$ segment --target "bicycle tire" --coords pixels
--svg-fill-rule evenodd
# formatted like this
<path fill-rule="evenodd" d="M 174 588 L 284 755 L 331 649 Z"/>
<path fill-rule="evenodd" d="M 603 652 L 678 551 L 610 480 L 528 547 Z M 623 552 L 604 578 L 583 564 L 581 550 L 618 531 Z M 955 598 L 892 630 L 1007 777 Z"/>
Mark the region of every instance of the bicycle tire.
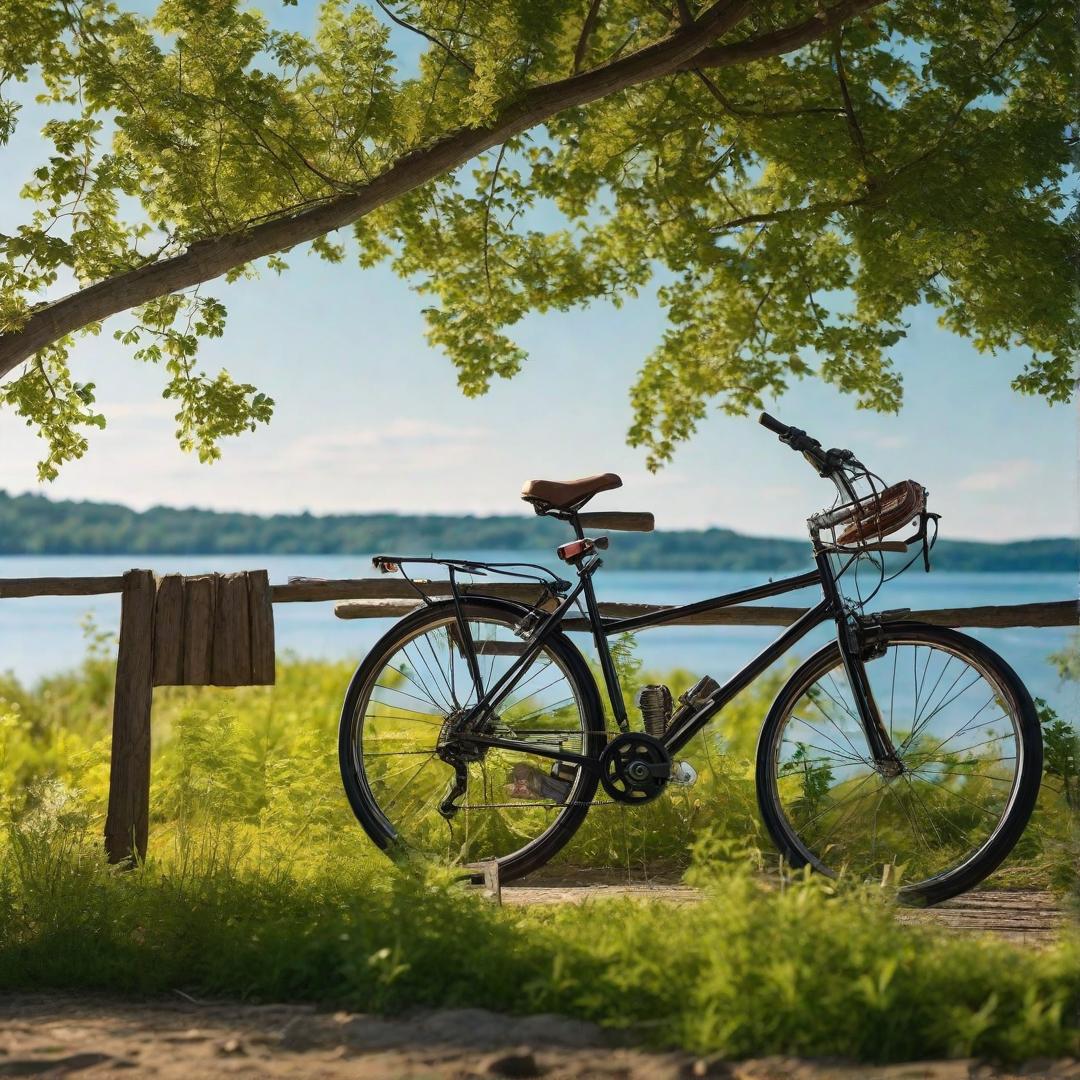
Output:
<path fill-rule="evenodd" d="M 879 640 L 886 646 L 915 645 L 947 651 L 983 675 L 1007 705 L 1014 732 L 1018 759 L 1013 784 L 1005 809 L 993 832 L 960 864 L 932 878 L 905 885 L 898 890 L 901 902 L 929 906 L 970 890 L 997 869 L 1021 837 L 1035 805 L 1041 783 L 1042 765 L 1041 729 L 1029 692 L 1010 666 L 985 644 L 954 630 L 920 624 L 899 622 L 884 625 Z M 837 670 L 842 662 L 838 645 L 833 641 L 805 661 L 780 691 L 765 720 L 758 739 L 756 775 L 759 808 L 767 830 L 788 864 L 796 868 L 807 866 L 834 875 L 837 870 L 824 864 L 810 849 L 785 812 L 779 790 L 779 747 L 782 733 L 797 706 L 825 674 Z"/>
<path fill-rule="evenodd" d="M 346 795 L 355 817 L 373 842 L 384 851 L 392 852 L 402 845 L 393 825 L 378 804 L 355 753 L 357 710 L 387 661 L 403 643 L 413 640 L 426 629 L 446 625 L 448 617 L 455 614 L 452 600 L 428 605 L 400 620 L 379 640 L 355 671 L 344 700 L 339 725 L 339 764 Z M 568 842 L 583 822 L 598 785 L 598 771 L 580 768 L 571 799 L 544 834 L 517 850 L 497 858 L 500 880 L 507 881 L 525 876 L 549 861 Z M 584 756 L 597 760 L 606 742 L 603 713 L 596 683 L 579 649 L 560 631 L 548 636 L 543 648 L 558 662 L 574 690 L 580 714 Z M 528 609 L 501 599 L 471 596 L 461 602 L 465 620 L 476 617 L 511 628 L 519 622 Z M 472 879 L 480 882 L 482 875 L 474 872 Z"/>

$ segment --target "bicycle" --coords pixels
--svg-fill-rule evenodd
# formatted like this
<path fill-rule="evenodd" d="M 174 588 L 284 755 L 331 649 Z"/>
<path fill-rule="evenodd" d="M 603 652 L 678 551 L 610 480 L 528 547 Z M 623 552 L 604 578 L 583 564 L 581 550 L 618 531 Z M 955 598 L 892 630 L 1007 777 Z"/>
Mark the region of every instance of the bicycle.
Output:
<path fill-rule="evenodd" d="M 789 866 L 896 883 L 901 900 L 930 905 L 970 889 L 997 868 L 1019 839 L 1034 807 L 1042 771 L 1041 731 L 1029 692 L 1007 663 L 984 644 L 955 630 L 905 620 L 908 609 L 866 614 L 866 605 L 886 579 L 885 553 L 916 552 L 892 577 L 921 557 L 928 572 L 939 516 L 927 510 L 927 490 L 911 480 L 888 486 L 846 449 L 823 450 L 818 440 L 763 413 L 759 421 L 838 489 L 832 506 L 807 520 L 815 570 L 685 605 L 633 617 L 603 618 L 593 584 L 608 537 L 587 537 L 585 528 L 651 531 L 652 514 L 581 512 L 593 496 L 622 485 L 613 473 L 570 482 L 530 481 L 521 492 L 537 513 L 567 522 L 575 536 L 556 553 L 577 575 L 572 583 L 539 565 L 377 555 L 373 565 L 413 584 L 420 604 L 376 643 L 351 680 L 341 714 L 338 754 L 347 797 L 360 824 L 379 848 L 412 851 L 462 864 L 475 876 L 479 862 L 495 860 L 503 881 L 526 875 L 551 859 L 579 829 L 601 788 L 612 804 L 641 805 L 661 796 L 669 784 L 693 782 L 693 769 L 673 757 L 732 699 L 816 627 L 832 621 L 836 637 L 800 664 L 779 692 L 761 726 L 756 753 L 757 800 L 766 829 Z M 608 640 L 613 636 L 809 587 L 820 587 L 821 598 L 722 686 L 707 675 L 675 702 L 665 686 L 646 686 L 636 697 L 641 727 L 632 728 Z M 606 728 L 597 680 L 565 628 L 575 606 L 592 636 L 615 730 Z M 460 578 L 493 575 L 512 577 L 536 593 L 522 602 L 483 595 L 481 585 L 466 589 Z M 449 573 L 451 596 L 433 599 L 406 571 L 412 564 L 439 565 Z M 879 580 L 869 596 L 851 601 L 840 589 L 869 563 Z M 916 530 L 904 540 L 886 539 L 911 526 Z"/>

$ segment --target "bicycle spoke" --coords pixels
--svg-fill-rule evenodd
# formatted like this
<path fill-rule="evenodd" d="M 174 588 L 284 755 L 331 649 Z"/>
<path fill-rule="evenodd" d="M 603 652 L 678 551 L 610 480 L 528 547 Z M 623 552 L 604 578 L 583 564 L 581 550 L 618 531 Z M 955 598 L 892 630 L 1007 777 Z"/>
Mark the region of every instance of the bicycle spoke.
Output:
<path fill-rule="evenodd" d="M 428 750 L 418 750 L 378 751 L 374 751 L 364 750 L 365 757 L 384 757 L 395 756 L 393 757 L 423 755 L 432 756 L 432 751 Z"/>
<path fill-rule="evenodd" d="M 889 643 L 893 662 L 867 666 L 875 696 L 888 710 L 888 731 L 899 754 L 901 771 L 891 779 L 869 759 L 855 707 L 850 700 L 852 690 L 839 657 L 812 676 L 787 714 L 779 736 L 774 736 L 773 798 L 817 867 L 835 873 L 846 867 L 853 873 L 880 880 L 882 866 L 904 867 L 902 891 L 918 890 L 971 860 L 997 835 L 996 825 L 1008 811 L 1011 787 L 1020 781 L 1020 735 L 1008 690 L 988 675 L 982 666 L 948 647 L 918 640 Z M 805 718 L 812 704 L 814 721 Z"/>
<path fill-rule="evenodd" d="M 920 731 L 924 730 L 928 724 L 944 707 L 951 702 L 949 695 L 963 676 L 966 670 L 971 670 L 966 664 L 957 675 L 943 695 L 943 704 L 937 709 L 930 712 L 923 718 L 920 712 L 913 720 L 912 730 L 902 745 L 901 749 L 915 739 Z M 970 685 L 960 692 L 957 697 L 962 695 Z M 924 705 L 929 706 L 929 700 Z M 976 682 L 979 675 L 976 673 Z"/>
<path fill-rule="evenodd" d="M 869 764 L 868 760 L 864 757 L 858 756 L 853 757 L 837 743 L 827 734 L 816 727 L 803 717 L 797 716 L 793 716 L 793 718 L 804 724 L 821 737 L 832 745 L 836 747 L 837 753 L 842 757 L 854 762 L 864 764 Z M 818 749 L 824 749 L 820 747 L 814 747 Z M 850 747 L 850 740 L 848 741 Z"/>
<path fill-rule="evenodd" d="M 434 758 L 434 754 L 431 754 L 407 779 L 390 800 L 385 805 L 385 809 L 390 809 L 400 796 L 416 778 L 431 762 Z M 409 766 L 406 766 L 399 770 L 396 770 L 379 778 L 384 780 L 397 775 L 408 770 Z"/>
<path fill-rule="evenodd" d="M 434 721 L 422 719 L 412 714 L 395 712 L 380 711 L 378 712 L 367 712 L 363 715 L 368 719 L 394 719 L 438 728 L 442 726 L 442 721 Z"/>
<path fill-rule="evenodd" d="M 878 773 L 872 772 L 857 784 L 856 788 L 844 798 L 838 802 L 832 803 L 807 821 L 803 823 L 802 828 L 807 829 L 815 822 L 832 810 L 838 809 L 841 806 L 847 804 L 864 785 L 870 780 L 877 777 Z"/>
<path fill-rule="evenodd" d="M 856 756 L 859 756 L 859 751 L 843 729 L 830 714 L 826 713 L 817 702 L 811 698 L 811 702 L 832 724 L 840 734 Z M 835 699 L 827 691 L 823 691 L 833 700 L 858 724 L 858 719 L 840 702 Z"/>
<path fill-rule="evenodd" d="M 944 842 L 940 834 L 934 821 L 933 817 L 928 808 L 905 774 L 901 778 L 906 784 L 913 798 L 923 809 L 927 819 L 933 829 L 938 841 L 938 846 L 944 846 Z"/>
<path fill-rule="evenodd" d="M 432 705 L 437 709 L 437 705 L 429 699 L 422 699 L 416 696 L 403 691 L 396 687 L 388 686 L 382 683 L 376 682 L 373 688 L 381 689 L 401 695 L 422 704 L 428 704 Z M 445 714 L 439 712 L 434 713 L 425 713 L 426 715 L 441 716 Z"/>
<path fill-rule="evenodd" d="M 988 815 L 996 820 L 999 815 L 983 806 L 961 795 L 949 787 L 942 785 L 934 785 L 936 788 Z M 924 783 L 933 785 L 933 781 L 926 778 L 916 771 L 912 771 L 910 775 Z"/>
<path fill-rule="evenodd" d="M 585 721 L 578 684 L 558 653 L 545 644 L 522 666 L 523 645 L 516 649 L 501 647 L 516 644 L 510 622 L 476 617 L 466 610 L 464 641 L 455 618 L 435 619 L 394 646 L 354 714 L 358 726 L 356 753 L 370 796 L 395 841 L 430 856 L 453 861 L 502 858 L 540 841 L 558 827 L 569 804 L 555 797 L 562 793 L 592 791 L 593 775 L 576 769 L 563 781 L 545 752 L 587 753 L 595 734 L 584 729 L 602 727 Z M 509 674 L 520 679 L 497 709 L 476 718 L 476 734 L 512 742 L 511 747 L 470 743 L 461 725 L 484 690 Z M 477 649 L 478 671 L 474 675 L 466 653 L 470 640 Z M 456 791 L 461 768 L 465 768 L 464 790 Z M 446 761 L 434 752 L 437 745 L 446 746 Z"/>
<path fill-rule="evenodd" d="M 429 703 L 437 710 L 441 710 L 445 708 L 445 703 L 437 701 L 431 694 L 419 674 L 414 665 L 413 669 L 417 676 L 417 679 L 413 679 L 407 672 L 399 668 L 391 666 L 390 669 L 399 675 L 416 688 L 425 694 L 425 700 Z M 416 681 L 420 678 L 420 682 Z"/>
<path fill-rule="evenodd" d="M 878 792 L 884 784 L 879 782 L 878 786 L 872 789 L 856 800 L 849 807 L 847 814 L 842 819 L 838 819 L 824 836 L 818 842 L 824 847 L 831 836 L 834 835 L 841 825 L 846 824 L 854 818 L 856 808 L 864 799 Z"/>
<path fill-rule="evenodd" d="M 533 717 L 543 715 L 550 712 L 554 712 L 561 706 L 572 703 L 576 700 L 572 697 L 568 697 L 556 702 L 549 706 L 544 706 L 529 713 L 522 717 L 516 717 L 506 722 L 516 725 L 520 725 Z"/>
<path fill-rule="evenodd" d="M 1002 719 L 1007 719 L 1003 713 L 979 725 L 970 726 L 970 720 L 960 729 L 932 748 L 930 752 L 935 753 L 939 752 L 943 747 L 961 735 L 969 731 L 975 731 L 994 723 Z M 974 715 L 976 716 L 984 710 L 985 705 Z M 989 742 L 998 741 L 995 739 L 989 740 Z M 987 704 L 991 703 L 988 700 Z"/>
<path fill-rule="evenodd" d="M 451 702 L 454 709 L 461 708 L 447 673 L 441 667 L 429 634 L 425 634 L 421 636 L 435 665 L 435 669 L 449 696 L 447 708 L 451 709 Z M 447 656 L 448 666 L 452 671 L 454 666 L 452 646 L 449 637 L 449 631 L 444 628 L 444 635 L 447 640 Z M 425 667 L 431 676 L 433 683 L 439 682 L 436 678 L 423 655 L 422 651 L 418 647 L 418 652 L 424 660 Z"/>
<path fill-rule="evenodd" d="M 977 671 L 975 676 L 970 683 L 952 697 L 947 700 L 940 705 L 934 711 L 924 718 L 920 725 L 919 730 L 923 730 L 933 718 L 941 713 L 947 706 L 960 697 L 977 682 L 981 681 L 981 677 Z M 915 736 L 914 731 L 900 748 L 905 748 Z"/>
<path fill-rule="evenodd" d="M 540 688 L 536 689 L 509 702 L 504 701 L 499 707 L 500 712 L 506 712 L 522 702 L 535 697 L 561 681 L 565 681 L 565 677 L 561 673 L 556 679 Z M 524 686 L 531 682 L 551 664 L 535 672 L 520 684 L 514 687 L 511 693 L 522 690 Z"/>
<path fill-rule="evenodd" d="M 915 727 L 917 727 L 923 711 L 930 706 L 945 673 L 951 664 L 954 658 L 951 653 L 942 668 L 934 684 L 926 698 L 924 708 L 915 715 L 914 722 Z M 947 689 L 945 697 L 949 693 Z"/>
<path fill-rule="evenodd" d="M 919 829 L 917 823 L 911 814 L 910 807 L 901 799 L 893 785 L 889 784 L 887 788 L 911 826 L 911 833 L 917 845 L 921 844 L 925 849 L 929 851 L 929 847 Z"/>

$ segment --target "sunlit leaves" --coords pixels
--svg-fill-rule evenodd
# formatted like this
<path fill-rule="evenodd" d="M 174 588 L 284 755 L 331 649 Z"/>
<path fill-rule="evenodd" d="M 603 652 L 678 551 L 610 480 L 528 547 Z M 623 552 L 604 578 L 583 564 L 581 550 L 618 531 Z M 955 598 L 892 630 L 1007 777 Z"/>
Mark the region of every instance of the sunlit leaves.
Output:
<path fill-rule="evenodd" d="M 1030 359 L 1012 385 L 1056 402 L 1071 397 L 1080 331 L 1075 299 L 1077 238 L 1069 121 L 1075 68 L 1070 12 L 1057 0 L 900 1 L 874 9 L 796 52 L 740 64 L 684 70 L 563 112 L 453 174 L 446 173 L 356 222 L 349 236 L 320 237 L 310 250 L 331 262 L 354 256 L 363 268 L 385 259 L 422 294 L 430 340 L 450 356 L 469 395 L 519 371 L 526 358 L 513 333 L 528 315 L 625 300 L 655 287 L 669 323 L 655 343 L 641 343 L 630 439 L 658 466 L 717 408 L 742 413 L 808 375 L 821 378 L 872 410 L 896 411 L 902 404 L 902 382 L 890 359 L 915 304 L 932 304 L 944 325 L 989 354 L 1017 348 Z M 41 301 L 272 218 L 349 197 L 401 158 L 515 109 L 523 93 L 647 46 L 678 30 L 678 7 L 633 0 L 582 0 L 475 5 L 452 0 L 325 1 L 313 36 L 275 29 L 274 17 L 236 0 L 161 0 L 149 18 L 94 0 L 76 6 L 0 1 L 0 143 L 20 117 L 4 80 L 38 79 L 52 108 L 42 160 L 25 185 L 32 211 L 0 241 L 0 334 L 16 332 Z M 211 459 L 221 439 L 269 415 L 254 389 L 200 373 L 193 362 L 199 339 L 221 331 L 202 299 L 184 296 L 140 312 L 140 357 L 165 364 L 168 395 L 181 403 L 180 442 Z M 7 396 L 50 440 L 52 466 L 84 451 L 78 408 L 61 409 L 43 389 L 36 359 Z M 752 38 L 804 20 L 804 4 L 756 5 L 726 40 Z M 64 366 L 71 342 L 60 342 L 43 363 Z M 288 264 L 278 253 L 266 265 L 281 273 Z M 226 278 L 255 272 L 241 263 Z"/>
<path fill-rule="evenodd" d="M 23 376 L 0 389 L 0 402 L 11 407 L 32 427 L 38 428 L 42 433 L 46 449 L 38 468 L 38 478 L 43 481 L 54 479 L 65 462 L 80 457 L 87 451 L 87 441 L 84 432 L 87 427 L 104 428 L 106 419 L 95 408 L 94 383 L 81 384 L 72 380 L 66 360 L 69 341 L 61 341 L 40 352 Z"/>

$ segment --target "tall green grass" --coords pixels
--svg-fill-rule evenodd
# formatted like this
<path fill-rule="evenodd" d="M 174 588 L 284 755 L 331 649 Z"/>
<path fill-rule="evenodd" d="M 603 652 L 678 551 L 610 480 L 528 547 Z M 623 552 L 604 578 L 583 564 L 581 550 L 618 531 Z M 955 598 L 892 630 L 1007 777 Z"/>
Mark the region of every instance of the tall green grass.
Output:
<path fill-rule="evenodd" d="M 105 865 L 100 842 L 107 787 L 112 674 L 105 641 L 97 640 L 81 670 L 25 688 L 8 678 L 0 688 L 0 989 L 88 989 L 146 993 L 180 989 L 197 995 L 316 1001 L 374 1011 L 453 1005 L 570 1013 L 626 1030 L 637 1041 L 739 1056 L 779 1052 L 885 1061 L 944 1054 L 1017 1058 L 1080 1052 L 1080 946 L 1074 936 L 1037 953 L 990 941 L 965 940 L 897 924 L 886 895 L 799 877 L 780 888 L 764 887 L 752 870 L 767 848 L 756 821 L 751 764 L 754 737 L 773 687 L 743 698 L 724 714 L 724 739 L 701 740 L 693 752 L 700 782 L 643 809 L 594 812 L 564 857 L 568 863 L 688 873 L 707 895 L 692 908 L 612 902 L 554 910 L 494 908 L 443 872 L 395 866 L 374 850 L 348 812 L 337 775 L 335 729 L 338 704 L 350 673 L 345 665 L 288 659 L 279 666 L 277 687 L 223 691 L 170 689 L 156 691 L 150 858 L 129 874 Z M 1050 871 L 1029 860 L 1028 875 L 1049 882 Z M 689 676 L 669 679 L 677 691 Z"/>

